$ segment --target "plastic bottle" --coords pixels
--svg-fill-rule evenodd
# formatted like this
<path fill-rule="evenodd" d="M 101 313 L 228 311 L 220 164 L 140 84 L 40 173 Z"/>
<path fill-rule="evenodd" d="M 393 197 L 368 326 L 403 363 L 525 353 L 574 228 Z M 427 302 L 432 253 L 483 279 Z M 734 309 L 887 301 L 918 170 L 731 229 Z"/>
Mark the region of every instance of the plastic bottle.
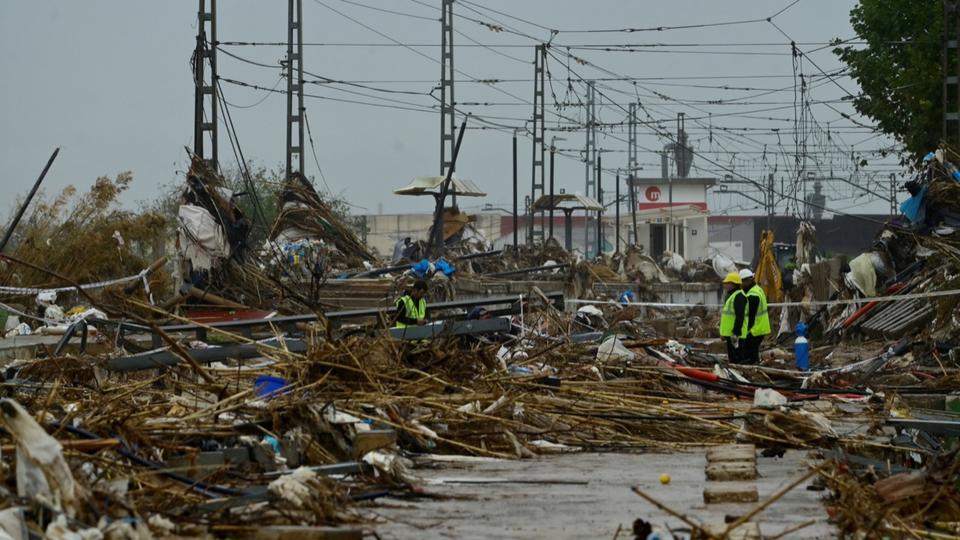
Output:
<path fill-rule="evenodd" d="M 805 371 L 809 370 L 809 343 L 806 337 L 807 327 L 802 321 L 796 325 L 795 329 L 797 337 L 794 343 L 795 364 L 797 369 L 801 371 Z"/>
<path fill-rule="evenodd" d="M 960 171 L 952 162 L 945 160 L 943 162 L 944 167 L 954 180 L 960 181 Z"/>

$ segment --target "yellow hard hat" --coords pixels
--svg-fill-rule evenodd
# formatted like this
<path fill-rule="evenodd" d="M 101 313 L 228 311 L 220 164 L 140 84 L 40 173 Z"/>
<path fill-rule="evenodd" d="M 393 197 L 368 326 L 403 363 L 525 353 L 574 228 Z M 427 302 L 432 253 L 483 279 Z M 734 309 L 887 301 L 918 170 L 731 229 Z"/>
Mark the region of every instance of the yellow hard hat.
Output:
<path fill-rule="evenodd" d="M 726 275 L 722 283 L 730 283 L 740 285 L 743 283 L 738 272 L 731 272 Z"/>

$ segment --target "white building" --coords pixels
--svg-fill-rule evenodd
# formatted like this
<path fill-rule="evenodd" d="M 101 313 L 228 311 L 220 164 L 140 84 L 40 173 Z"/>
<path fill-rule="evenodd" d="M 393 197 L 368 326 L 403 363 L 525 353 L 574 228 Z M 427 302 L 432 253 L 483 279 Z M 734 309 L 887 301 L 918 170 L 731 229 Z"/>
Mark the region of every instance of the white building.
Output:
<path fill-rule="evenodd" d="M 635 186 L 637 200 L 638 244 L 643 246 L 651 256 L 657 257 L 666 250 L 681 254 L 687 261 L 709 257 L 707 190 L 717 182 L 712 178 L 647 178 L 631 177 L 627 184 Z"/>

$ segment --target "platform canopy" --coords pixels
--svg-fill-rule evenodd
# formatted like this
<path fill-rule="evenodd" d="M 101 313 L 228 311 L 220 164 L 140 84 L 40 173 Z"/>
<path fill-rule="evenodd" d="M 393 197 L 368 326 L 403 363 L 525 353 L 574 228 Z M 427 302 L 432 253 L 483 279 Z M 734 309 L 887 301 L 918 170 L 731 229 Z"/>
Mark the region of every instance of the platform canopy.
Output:
<path fill-rule="evenodd" d="M 563 210 L 576 210 L 599 211 L 603 210 L 602 206 L 599 202 L 592 198 L 578 193 L 563 193 L 553 195 L 552 200 L 550 195 L 544 195 L 537 199 L 532 206 L 532 209 L 536 211 Z"/>
<path fill-rule="evenodd" d="M 426 177 L 417 177 L 412 180 L 410 184 L 394 191 L 395 194 L 402 195 L 411 195 L 415 196 L 424 195 L 438 195 L 445 177 L 441 176 L 428 176 Z M 451 183 L 450 188 L 451 192 L 455 191 L 458 197 L 485 197 L 487 194 L 481 191 L 479 187 L 471 180 L 459 179 L 454 175 L 451 179 Z"/>

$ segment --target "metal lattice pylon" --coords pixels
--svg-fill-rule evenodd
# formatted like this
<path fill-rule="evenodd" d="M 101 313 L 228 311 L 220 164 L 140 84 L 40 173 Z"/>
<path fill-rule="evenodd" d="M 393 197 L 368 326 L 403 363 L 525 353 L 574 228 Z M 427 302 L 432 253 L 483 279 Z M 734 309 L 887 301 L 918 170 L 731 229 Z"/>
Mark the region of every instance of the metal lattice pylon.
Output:
<path fill-rule="evenodd" d="M 542 44 L 536 46 L 535 53 L 534 101 L 533 106 L 532 147 L 531 203 L 535 202 L 545 194 L 545 105 L 545 77 L 546 47 Z M 544 240 L 543 213 L 541 210 L 539 223 L 536 216 L 532 211 L 530 215 L 531 220 L 529 228 L 529 242 L 532 244 Z"/>
<path fill-rule="evenodd" d="M 193 59 L 195 86 L 194 153 L 205 161 L 214 170 L 218 169 L 218 152 L 217 145 L 218 135 L 217 94 L 216 31 L 216 0 L 199 0 L 197 41 Z"/>
<path fill-rule="evenodd" d="M 597 158 L 596 137 L 596 121 L 595 116 L 596 94 L 594 81 L 587 81 L 587 98 L 585 106 L 586 118 L 586 140 L 584 157 L 585 165 L 585 196 L 597 199 L 596 182 L 594 171 Z M 588 215 L 585 224 L 585 254 L 589 259 L 593 254 L 593 246 L 596 228 Z"/>
<path fill-rule="evenodd" d="M 294 173 L 304 173 L 304 124 L 303 71 L 302 0 L 288 0 L 288 35 L 286 68 L 287 84 L 287 94 L 286 125 L 287 129 L 286 146 L 286 174 L 288 179 Z"/>
<path fill-rule="evenodd" d="M 441 59 L 440 104 L 441 108 L 440 171 L 440 176 L 445 176 L 451 166 L 455 143 L 456 129 L 454 88 L 454 53 L 453 30 L 453 0 L 442 0 L 441 35 Z"/>

